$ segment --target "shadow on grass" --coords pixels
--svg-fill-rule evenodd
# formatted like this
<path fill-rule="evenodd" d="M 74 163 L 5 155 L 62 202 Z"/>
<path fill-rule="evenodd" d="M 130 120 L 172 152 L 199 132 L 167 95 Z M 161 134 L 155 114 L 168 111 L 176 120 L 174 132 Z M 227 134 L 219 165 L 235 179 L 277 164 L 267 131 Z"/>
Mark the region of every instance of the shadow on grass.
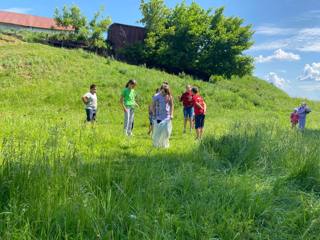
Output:
<path fill-rule="evenodd" d="M 97 156 L 91 163 L 85 162 L 76 152 L 64 155 L 53 153 L 37 164 L 26 164 L 33 159 L 8 159 L 1 165 L 0 178 L 0 236 L 4 239 L 22 238 L 27 235 L 37 239 L 176 239 L 232 239 L 236 238 L 243 239 L 271 238 L 288 239 L 302 235 L 309 226 L 310 221 L 318 214 L 310 207 L 304 206 L 303 198 L 288 188 L 292 183 L 297 187 L 309 192 L 318 189 L 320 176 L 316 174 L 320 167 L 313 159 L 319 152 L 312 152 L 312 148 L 300 151 L 295 147 L 302 144 L 307 138 L 302 134 L 289 133 L 261 128 L 236 128 L 221 137 L 208 136 L 200 145 L 198 150 L 177 154 L 170 151 L 153 149 L 140 155 L 129 152 L 120 153 L 116 157 L 113 153 Z M 275 176 L 282 167 L 286 177 L 282 183 L 269 181 L 268 170 Z M 293 211 L 296 217 L 290 218 Z M 309 182 L 305 179 L 317 179 Z M 279 218 L 285 219 L 279 224 Z"/>
<path fill-rule="evenodd" d="M 84 162 L 75 157 L 67 157 L 55 159 L 37 164 L 26 164 L 22 162 L 7 161 L 2 165 L 0 175 L 0 190 L 1 194 L 0 217 L 0 236 L 6 239 L 28 235 L 38 239 L 50 238 L 65 239 L 197 239 L 217 237 L 221 239 L 230 239 L 238 235 L 244 239 L 254 238 L 252 221 L 261 224 L 254 215 L 261 215 L 266 207 L 258 204 L 257 197 L 267 197 L 269 190 L 258 191 L 249 178 L 221 175 L 206 167 L 198 153 L 173 154 L 164 150 L 153 150 L 150 154 L 141 156 L 133 154 L 126 154 L 118 159 L 113 156 L 104 156 L 91 163 Z"/>
<path fill-rule="evenodd" d="M 320 195 L 320 149 L 318 145 L 320 138 L 320 130 L 315 130 L 295 131 L 271 128 L 264 126 L 257 126 L 253 128 L 249 126 L 235 126 L 230 132 L 221 137 L 210 136 L 205 139 L 199 149 L 207 156 L 209 165 L 226 172 L 230 172 L 234 171 L 242 173 L 247 171 L 254 172 L 258 175 L 275 176 L 280 174 L 286 176 L 284 182 L 298 189 L 309 193 L 313 192 Z"/>

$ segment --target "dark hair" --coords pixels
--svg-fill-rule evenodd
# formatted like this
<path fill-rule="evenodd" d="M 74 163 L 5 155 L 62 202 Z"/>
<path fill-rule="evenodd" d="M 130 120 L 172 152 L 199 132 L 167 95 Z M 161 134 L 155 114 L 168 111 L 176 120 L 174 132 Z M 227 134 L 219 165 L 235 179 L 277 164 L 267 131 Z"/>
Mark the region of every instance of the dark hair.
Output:
<path fill-rule="evenodd" d="M 136 80 L 132 79 L 130 79 L 127 83 L 125 87 L 127 88 L 130 87 L 128 86 L 132 84 L 135 85 L 137 83 Z"/>
<path fill-rule="evenodd" d="M 193 87 L 192 89 L 192 93 L 197 94 L 199 91 L 197 87 Z"/>
<path fill-rule="evenodd" d="M 96 88 L 96 85 L 95 84 L 91 84 L 90 87 L 90 89 Z"/>
<path fill-rule="evenodd" d="M 160 90 L 158 87 L 155 92 L 158 93 Z"/>

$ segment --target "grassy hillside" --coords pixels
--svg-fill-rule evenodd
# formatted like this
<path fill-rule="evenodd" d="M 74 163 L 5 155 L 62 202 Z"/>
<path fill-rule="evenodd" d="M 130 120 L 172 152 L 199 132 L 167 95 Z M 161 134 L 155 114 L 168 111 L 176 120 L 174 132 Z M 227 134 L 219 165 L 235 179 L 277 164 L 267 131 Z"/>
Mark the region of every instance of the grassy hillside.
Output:
<path fill-rule="evenodd" d="M 206 83 L 141 67 L 132 66 L 109 59 L 105 59 L 83 51 L 58 49 L 42 45 L 11 41 L 2 37 L 0 41 L 0 86 L 2 96 L 0 102 L 1 149 L 0 188 L 0 239 L 319 239 L 320 187 L 319 157 L 320 153 L 318 143 L 320 139 L 317 121 L 320 117 L 316 103 L 309 102 L 313 110 L 307 121 L 309 129 L 303 133 L 290 130 L 288 114 L 302 100 L 289 98 L 286 94 L 266 82 L 251 77 L 221 81 L 215 84 Z M 164 80 L 169 82 L 176 100 L 176 108 L 170 150 L 157 150 L 152 147 L 151 140 L 146 134 L 148 121 L 147 107 L 154 91 Z M 178 98 L 187 83 L 199 86 L 208 106 L 208 115 L 206 123 L 206 138 L 201 143 L 194 141 L 194 133 L 182 135 L 182 109 L 178 102 Z M 122 137 L 122 112 L 118 105 L 120 91 L 130 77 L 137 79 L 138 100 L 141 106 L 136 112 L 135 136 L 131 138 Z M 84 124 L 84 110 L 80 99 L 92 82 L 98 85 L 99 110 L 97 123 L 94 127 Z"/>

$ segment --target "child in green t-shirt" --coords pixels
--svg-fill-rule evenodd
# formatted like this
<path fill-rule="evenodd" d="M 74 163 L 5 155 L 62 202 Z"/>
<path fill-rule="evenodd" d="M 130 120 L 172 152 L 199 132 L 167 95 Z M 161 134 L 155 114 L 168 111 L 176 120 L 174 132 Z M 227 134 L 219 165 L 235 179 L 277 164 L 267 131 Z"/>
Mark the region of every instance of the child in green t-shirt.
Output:
<path fill-rule="evenodd" d="M 130 79 L 127 83 L 125 87 L 122 91 L 120 99 L 120 103 L 123 109 L 124 113 L 124 134 L 128 136 L 132 136 L 132 132 L 134 117 L 134 108 L 136 104 L 137 106 L 135 99 L 135 91 L 134 89 L 137 84 L 136 80 L 135 80 Z"/>

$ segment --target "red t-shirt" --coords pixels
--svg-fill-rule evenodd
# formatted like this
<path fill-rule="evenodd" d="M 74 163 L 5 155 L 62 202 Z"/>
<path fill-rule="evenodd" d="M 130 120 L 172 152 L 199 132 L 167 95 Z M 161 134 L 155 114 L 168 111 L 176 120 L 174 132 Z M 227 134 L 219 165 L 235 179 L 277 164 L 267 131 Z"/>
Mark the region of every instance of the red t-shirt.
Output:
<path fill-rule="evenodd" d="M 195 115 L 198 115 L 205 114 L 204 110 L 205 104 L 203 98 L 199 95 L 194 95 L 193 98 L 193 103 Z M 199 105 L 203 107 L 201 109 L 196 103 L 201 104 Z"/>
<path fill-rule="evenodd" d="M 298 123 L 299 119 L 299 115 L 296 113 L 292 113 L 291 116 L 291 122 L 294 123 Z"/>
<path fill-rule="evenodd" d="M 186 107 L 192 107 L 193 105 L 193 96 L 191 92 L 185 92 L 185 94 L 184 92 L 180 98 L 180 102 L 181 101 L 183 102 L 183 106 Z"/>

